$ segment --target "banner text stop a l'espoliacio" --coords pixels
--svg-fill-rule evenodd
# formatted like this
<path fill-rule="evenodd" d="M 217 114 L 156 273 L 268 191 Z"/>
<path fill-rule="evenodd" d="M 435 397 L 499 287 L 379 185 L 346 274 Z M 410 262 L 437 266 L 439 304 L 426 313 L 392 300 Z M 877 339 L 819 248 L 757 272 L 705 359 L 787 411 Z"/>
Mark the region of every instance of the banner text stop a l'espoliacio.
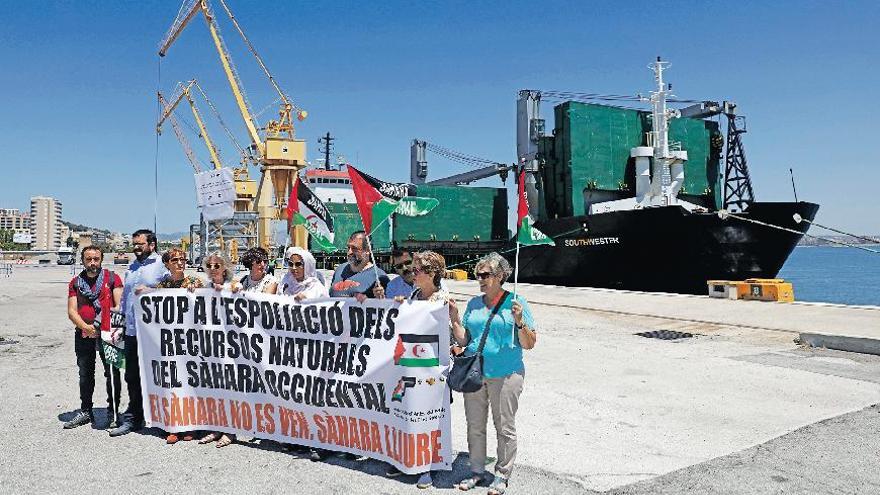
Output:
<path fill-rule="evenodd" d="M 190 292 L 178 289 L 157 291 L 141 296 L 135 310 L 146 423 L 170 432 L 197 430 L 219 431 L 360 454 L 389 462 L 407 473 L 451 469 L 450 397 L 445 379 L 449 366 L 449 333 L 448 308 L 441 303 L 413 302 L 398 303 L 388 300 L 321 299 L 298 303 L 288 296 L 221 292 L 205 289 Z"/>

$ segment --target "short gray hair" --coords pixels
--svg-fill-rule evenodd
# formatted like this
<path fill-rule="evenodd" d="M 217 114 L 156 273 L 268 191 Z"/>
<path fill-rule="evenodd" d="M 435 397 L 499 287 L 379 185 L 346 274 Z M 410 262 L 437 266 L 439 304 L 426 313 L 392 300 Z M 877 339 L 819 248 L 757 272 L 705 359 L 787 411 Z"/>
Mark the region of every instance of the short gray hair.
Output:
<path fill-rule="evenodd" d="M 504 283 L 509 277 L 513 271 L 510 264 L 506 259 L 496 252 L 491 252 L 476 263 L 474 270 L 475 276 L 483 267 L 492 274 L 501 278 L 501 283 Z"/>
<path fill-rule="evenodd" d="M 223 253 L 219 251 L 215 251 L 205 256 L 202 261 L 202 267 L 205 273 L 208 274 L 208 262 L 212 259 L 218 259 L 222 262 L 224 269 L 224 282 L 228 282 L 232 280 L 233 276 L 232 267 L 231 263 Z M 210 276 L 208 277 L 208 282 L 211 283 Z"/>

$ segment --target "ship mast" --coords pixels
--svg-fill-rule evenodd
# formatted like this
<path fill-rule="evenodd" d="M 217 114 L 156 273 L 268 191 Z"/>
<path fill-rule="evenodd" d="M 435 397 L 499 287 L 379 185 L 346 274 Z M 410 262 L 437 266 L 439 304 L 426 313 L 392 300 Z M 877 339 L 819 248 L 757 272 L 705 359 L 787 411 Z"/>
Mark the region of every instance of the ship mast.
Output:
<path fill-rule="evenodd" d="M 649 145 L 653 148 L 651 191 L 650 196 L 659 200 L 659 205 L 655 204 L 652 206 L 666 206 L 679 203 L 677 196 L 682 186 L 684 175 L 683 164 L 687 159 L 687 152 L 680 150 L 671 151 L 669 140 L 669 120 L 682 116 L 679 110 L 667 108 L 667 98 L 672 97 L 671 90 L 671 85 L 664 81 L 663 72 L 670 66 L 669 62 L 664 61 L 658 56 L 656 61 L 648 66 L 654 73 L 657 89 L 651 92 L 648 100 L 652 106 L 652 130 L 650 134 L 651 138 Z"/>

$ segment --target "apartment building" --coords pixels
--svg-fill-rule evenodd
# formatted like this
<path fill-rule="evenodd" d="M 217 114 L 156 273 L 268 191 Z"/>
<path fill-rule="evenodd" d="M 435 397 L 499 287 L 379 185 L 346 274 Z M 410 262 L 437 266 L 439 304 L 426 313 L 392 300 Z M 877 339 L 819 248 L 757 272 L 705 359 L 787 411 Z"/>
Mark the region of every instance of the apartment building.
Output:
<path fill-rule="evenodd" d="M 31 250 L 57 250 L 67 240 L 62 238 L 63 233 L 62 214 L 62 206 L 61 202 L 51 197 L 37 196 L 31 198 L 30 224 L 31 240 Z"/>

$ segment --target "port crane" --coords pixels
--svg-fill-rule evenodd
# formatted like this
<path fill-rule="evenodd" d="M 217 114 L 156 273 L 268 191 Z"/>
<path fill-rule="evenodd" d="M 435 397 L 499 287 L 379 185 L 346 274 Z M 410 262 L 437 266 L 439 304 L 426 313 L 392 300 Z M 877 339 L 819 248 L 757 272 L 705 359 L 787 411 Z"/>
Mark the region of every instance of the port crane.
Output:
<path fill-rule="evenodd" d="M 159 55 L 163 57 L 191 20 L 199 14 L 203 16 L 240 114 L 244 122 L 251 143 L 250 148 L 261 170 L 260 180 L 253 206 L 257 214 L 257 233 L 259 245 L 269 250 L 272 243 L 272 221 L 282 218 L 288 193 L 298 173 L 306 164 L 306 151 L 305 140 L 295 139 L 293 115 L 300 121 L 305 119 L 307 112 L 295 106 L 291 99 L 281 88 L 247 37 L 224 0 L 220 0 L 221 5 L 278 95 L 280 106 L 277 119 L 270 120 L 262 127 L 258 126 L 237 71 L 223 39 L 213 10 L 208 0 L 186 0 L 181 6 L 177 16 L 159 46 Z M 290 232 L 291 244 L 306 247 L 306 231 L 298 226 Z"/>
<path fill-rule="evenodd" d="M 247 168 L 248 156 L 220 118 L 220 123 L 242 155 L 241 166 L 232 169 L 236 195 L 234 206 L 234 215 L 232 219 L 210 223 L 200 222 L 198 231 L 200 239 L 200 251 L 203 255 L 207 250 L 208 238 L 215 239 L 221 251 L 227 252 L 227 241 L 231 260 L 237 260 L 238 245 L 247 246 L 253 245 L 256 232 L 256 219 L 251 211 L 256 191 L 256 183 L 249 178 Z M 162 110 L 156 129 L 161 134 L 162 126 L 166 121 L 170 122 L 175 133 L 196 173 L 202 172 L 202 168 L 178 122 L 174 113 L 181 101 L 187 101 L 198 128 L 198 134 L 202 139 L 210 155 L 210 162 L 215 170 L 223 168 L 223 163 L 218 149 L 211 138 L 204 120 L 193 97 L 193 88 L 197 89 L 203 99 L 211 108 L 219 120 L 216 108 L 195 79 L 183 83 L 179 83 L 170 103 L 159 90 L 158 97 Z"/>

